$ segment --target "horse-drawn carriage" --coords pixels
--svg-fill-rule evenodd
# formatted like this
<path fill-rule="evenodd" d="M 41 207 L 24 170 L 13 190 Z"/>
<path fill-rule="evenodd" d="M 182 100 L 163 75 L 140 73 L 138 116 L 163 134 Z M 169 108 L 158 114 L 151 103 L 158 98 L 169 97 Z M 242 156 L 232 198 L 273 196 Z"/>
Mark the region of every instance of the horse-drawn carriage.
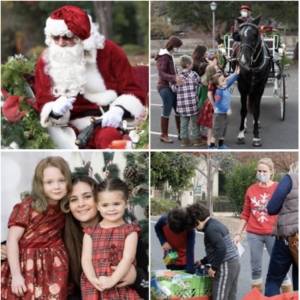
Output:
<path fill-rule="evenodd" d="M 284 56 L 285 52 L 284 45 L 281 45 L 279 31 L 269 26 L 259 26 L 260 16 L 254 20 L 245 22 L 240 19 L 239 32 L 240 42 L 235 42 L 229 34 L 224 36 L 224 40 L 223 44 L 219 45 L 219 52 L 223 59 L 223 65 L 222 69 L 225 75 L 233 73 L 237 64 L 241 66 L 241 72 L 238 81 L 238 88 L 240 92 L 242 105 L 241 114 L 241 123 L 237 143 L 242 145 L 244 141 L 245 122 L 247 113 L 247 104 L 253 107 L 248 110 L 253 111 L 254 123 L 254 131 L 253 146 L 257 147 L 261 146 L 258 131 L 259 125 L 260 103 L 266 84 L 273 84 L 273 96 L 279 98 L 280 108 L 280 117 L 283 121 L 285 117 L 285 107 L 286 93 L 284 67 Z"/>

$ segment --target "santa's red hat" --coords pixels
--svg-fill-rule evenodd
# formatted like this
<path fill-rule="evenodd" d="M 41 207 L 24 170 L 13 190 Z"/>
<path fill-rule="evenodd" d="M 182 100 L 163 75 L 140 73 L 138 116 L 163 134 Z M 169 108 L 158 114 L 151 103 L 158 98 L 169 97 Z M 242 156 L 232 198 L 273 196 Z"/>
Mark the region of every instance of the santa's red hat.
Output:
<path fill-rule="evenodd" d="M 53 12 L 46 22 L 45 32 L 46 36 L 64 36 L 62 35 L 72 36 L 72 34 L 76 36 L 81 40 L 84 40 L 90 37 L 91 26 L 89 18 L 86 12 L 79 7 L 71 6 L 63 6 Z"/>
<path fill-rule="evenodd" d="M 244 9 L 245 9 L 251 12 L 251 10 L 249 6 L 247 5 L 243 5 L 241 6 L 241 10 Z"/>

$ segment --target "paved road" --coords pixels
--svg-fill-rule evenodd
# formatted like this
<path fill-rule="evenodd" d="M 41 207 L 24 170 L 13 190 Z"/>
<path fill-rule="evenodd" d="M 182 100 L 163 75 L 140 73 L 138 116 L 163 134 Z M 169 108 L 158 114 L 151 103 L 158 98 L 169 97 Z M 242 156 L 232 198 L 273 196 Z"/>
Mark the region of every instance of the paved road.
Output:
<path fill-rule="evenodd" d="M 240 116 L 240 98 L 236 83 L 234 89 L 232 96 L 232 108 L 233 114 L 229 117 L 229 122 L 225 144 L 232 149 L 252 149 L 298 149 L 298 67 L 294 66 L 289 70 L 284 71 L 288 75 L 286 78 L 287 93 L 290 97 L 287 99 L 286 108 L 285 121 L 281 121 L 280 116 L 280 110 L 279 99 L 273 96 L 273 85 L 267 86 L 261 103 L 261 111 L 260 122 L 261 124 L 260 135 L 262 147 L 258 148 L 252 147 L 253 130 L 251 125 L 253 120 L 251 115 L 248 119 L 248 132 L 245 136 L 246 142 L 244 145 L 236 145 L 236 138 L 239 130 Z M 177 130 L 175 124 L 173 111 L 170 118 L 169 133 L 174 141 L 173 145 L 160 142 L 159 138 L 160 132 L 160 118 L 162 111 L 162 102 L 156 88 L 158 78 L 156 66 L 151 65 L 151 98 L 150 113 L 151 123 L 150 127 L 151 135 L 151 149 L 202 149 L 206 149 L 206 146 L 196 147 L 192 146 L 186 147 L 181 147 L 180 143 L 177 139 Z"/>
<path fill-rule="evenodd" d="M 250 292 L 250 273 L 251 275 L 250 266 L 250 262 L 249 251 L 248 247 L 246 243 L 242 243 L 245 250 L 240 260 L 241 268 L 238 284 L 237 300 L 240 300 L 246 295 Z M 155 222 L 151 220 L 151 239 L 151 270 L 162 270 L 166 269 L 162 258 L 163 256 L 160 243 L 155 233 L 154 226 Z M 204 257 L 205 253 L 203 240 L 204 234 L 197 232 L 196 236 L 195 255 L 195 259 L 198 260 Z M 264 250 L 263 257 L 263 280 L 265 280 L 266 274 L 268 269 L 269 257 L 267 250 Z"/>

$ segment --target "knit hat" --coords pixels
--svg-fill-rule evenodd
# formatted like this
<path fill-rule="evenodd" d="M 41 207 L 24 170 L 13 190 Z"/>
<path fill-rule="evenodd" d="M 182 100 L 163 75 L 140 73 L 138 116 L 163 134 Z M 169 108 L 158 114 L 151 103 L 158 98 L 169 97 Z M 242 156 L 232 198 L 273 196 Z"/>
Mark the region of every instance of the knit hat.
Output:
<path fill-rule="evenodd" d="M 245 9 L 251 12 L 251 10 L 249 6 L 247 5 L 243 5 L 241 6 L 241 10 L 244 9 Z"/>
<path fill-rule="evenodd" d="M 66 35 L 70 37 L 72 34 L 76 36 L 81 40 L 84 40 L 90 37 L 91 26 L 89 18 L 86 12 L 79 7 L 71 6 L 63 6 L 53 12 L 46 22 L 45 33 L 47 37 L 52 35 L 57 36 L 61 36 Z"/>

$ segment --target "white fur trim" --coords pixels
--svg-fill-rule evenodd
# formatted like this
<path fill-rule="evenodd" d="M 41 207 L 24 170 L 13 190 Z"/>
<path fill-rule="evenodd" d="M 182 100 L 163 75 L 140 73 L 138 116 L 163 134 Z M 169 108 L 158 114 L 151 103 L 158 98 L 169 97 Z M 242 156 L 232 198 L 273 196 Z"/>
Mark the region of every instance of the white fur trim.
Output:
<path fill-rule="evenodd" d="M 91 16 L 89 14 L 89 18 L 91 26 L 90 36 L 89 38 L 84 40 L 83 42 L 83 46 L 85 51 L 85 57 L 87 62 L 96 62 L 97 53 L 97 49 L 103 49 L 105 44 L 105 37 L 99 33 L 98 28 L 99 30 L 99 26 L 97 23 L 93 23 L 92 20 Z"/>
<path fill-rule="evenodd" d="M 59 126 L 66 125 L 68 122 L 70 118 L 70 111 L 69 111 L 63 116 L 59 119 L 57 120 L 49 116 L 53 108 L 55 102 L 53 101 L 54 102 L 49 102 L 45 104 L 41 112 L 40 116 L 41 120 L 40 121 L 42 126 L 45 127 L 54 126 L 52 125 Z"/>
<path fill-rule="evenodd" d="M 109 105 L 111 103 L 116 99 L 117 99 L 117 94 L 115 91 L 106 89 L 105 83 L 97 67 L 96 63 L 87 63 L 86 66 L 86 78 L 87 82 L 84 87 L 85 92 L 84 93 L 84 97 L 91 102 L 103 106 Z"/>
<path fill-rule="evenodd" d="M 50 126 L 52 127 L 48 127 L 48 130 L 49 134 L 54 141 L 57 145 L 59 149 L 78 149 L 78 148 L 75 143 L 76 137 L 75 133 L 73 129 L 69 127 L 60 127 Z"/>
<path fill-rule="evenodd" d="M 70 32 L 64 20 L 53 19 L 49 17 L 46 22 L 46 26 L 44 30 L 45 34 L 49 36 L 53 35 L 58 36 L 62 36 Z"/>
<path fill-rule="evenodd" d="M 111 107 L 115 107 L 113 106 L 119 105 L 123 107 L 131 113 L 134 117 L 132 120 L 129 120 L 128 125 L 131 126 L 135 125 L 138 121 L 136 118 L 141 118 L 141 116 L 145 114 L 145 108 L 142 104 L 138 98 L 133 95 L 128 94 L 124 94 L 120 96 L 111 104 L 110 108 Z"/>
<path fill-rule="evenodd" d="M 90 119 L 92 118 L 88 116 L 89 117 L 85 117 L 76 119 L 70 121 L 69 123 L 76 127 L 80 132 L 90 125 L 91 125 Z"/>

